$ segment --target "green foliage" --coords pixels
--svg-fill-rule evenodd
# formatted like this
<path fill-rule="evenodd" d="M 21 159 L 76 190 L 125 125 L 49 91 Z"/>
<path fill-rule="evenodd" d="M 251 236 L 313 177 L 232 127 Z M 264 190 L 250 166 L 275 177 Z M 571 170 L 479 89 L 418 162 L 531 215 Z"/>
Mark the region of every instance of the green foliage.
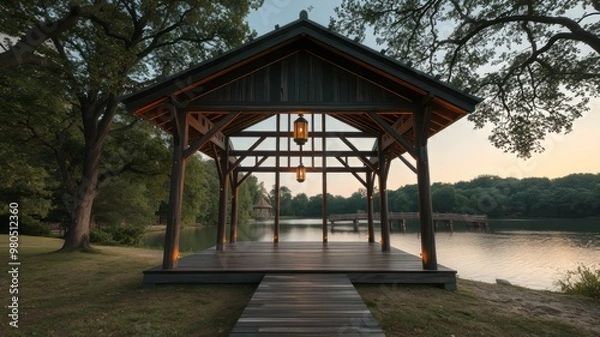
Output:
<path fill-rule="evenodd" d="M 198 156 L 192 156 L 187 160 L 182 211 L 182 221 L 184 225 L 193 225 L 197 223 L 211 225 L 216 224 L 218 219 L 219 185 L 218 177 L 214 161 L 210 160 L 203 160 Z"/>
<path fill-rule="evenodd" d="M 140 244 L 146 231 L 146 226 L 122 224 L 121 225 L 99 226 L 92 229 L 90 233 L 90 242 L 103 245 L 115 245 L 136 246 Z"/>
<path fill-rule="evenodd" d="M 38 220 L 29 220 L 25 222 L 20 224 L 19 229 L 19 235 L 44 236 L 50 236 L 51 234 L 49 225 Z"/>
<path fill-rule="evenodd" d="M 0 216 L 8 213 L 8 204 L 12 202 L 18 202 L 20 210 L 20 224 L 30 235 L 46 235 L 49 230 L 40 225 L 40 220 L 46 217 L 53 208 L 53 192 L 58 188 L 58 182 L 55 174 L 56 170 L 52 164 L 52 154 L 36 142 L 31 140 L 31 133 L 29 129 L 29 121 L 43 119 L 45 123 L 51 125 L 65 117 L 65 109 L 61 107 L 60 102 L 45 85 L 38 83 L 52 80 L 45 74 L 35 70 L 19 71 L 12 69 L 7 69 L 0 72 L 0 83 L 11 83 L 11 85 L 0 86 L 0 128 L 0 165 L 3 171 L 0 177 Z M 5 227 L 8 222 L 4 222 L 0 226 Z M 59 88 L 59 84 L 54 81 L 55 85 Z"/>
<path fill-rule="evenodd" d="M 456 192 L 455 188 L 451 185 L 447 184 L 441 186 L 433 184 L 432 189 L 432 202 L 433 208 L 438 212 L 451 212 L 455 209 L 456 205 Z"/>
<path fill-rule="evenodd" d="M 397 1 L 381 0 L 345 0 L 335 10 L 337 17 L 331 19 L 331 26 L 344 34 L 364 39 L 368 32 L 372 31 L 378 44 L 383 45 L 387 54 L 433 76 L 485 99 L 469 117 L 477 129 L 491 123 L 493 129 L 489 139 L 495 146 L 523 157 L 529 157 L 531 153 L 543 151 L 540 141 L 549 133 L 565 133 L 570 132 L 574 121 L 589 109 L 589 99 L 600 95 L 600 27 L 597 20 L 600 10 L 598 2 L 572 0 L 532 1 L 482 0 L 478 1 L 412 0 Z"/>
<path fill-rule="evenodd" d="M 570 294 L 581 295 L 591 297 L 600 300 L 600 268 L 592 266 L 588 267 L 581 265 L 575 270 L 567 271 L 565 275 L 561 279 L 557 280 L 557 284 L 563 293 Z"/>
<path fill-rule="evenodd" d="M 250 176 L 241 184 L 239 194 L 239 222 L 244 223 L 251 219 L 254 214 L 253 207 L 257 202 L 265 197 L 265 190 L 263 182 L 259 183 L 257 178 L 254 176 Z"/>
<path fill-rule="evenodd" d="M 486 214 L 491 217 L 501 218 L 512 217 L 557 217 L 570 218 L 600 216 L 600 174 L 574 174 L 552 180 L 545 178 L 528 178 L 522 179 L 508 178 L 486 175 L 480 176 L 470 181 L 463 181 L 452 184 L 433 183 L 432 188 L 432 204 L 434 212 L 450 212 L 474 214 Z M 282 204 L 281 215 L 294 216 L 320 217 L 322 213 L 322 194 L 307 198 L 303 193 L 292 197 L 290 207 Z M 418 191 L 416 183 L 388 191 L 389 209 L 393 212 L 418 212 Z M 340 213 L 353 213 L 367 209 L 366 191 L 359 190 L 347 198 L 328 194 L 328 210 L 329 214 Z M 375 193 L 373 202 L 375 211 L 379 211 L 379 193 Z"/>
<path fill-rule="evenodd" d="M 167 163 L 147 148 L 157 149 L 156 132 L 148 131 L 137 132 L 127 126 L 133 117 L 121 114 L 118 97 L 148 85 L 156 75 L 169 75 L 240 44 L 253 34 L 244 19 L 250 10 L 263 4 L 261 0 L 167 1 L 144 0 L 102 1 L 79 5 L 63 0 L 49 3 L 4 1 L 0 6 L 0 33 L 26 41 L 26 49 L 35 48 L 38 69 L 26 64 L 10 69 L 3 69 L 3 83 L 12 83 L 0 89 L 1 109 L 7 120 L 15 121 L 19 131 L 51 155 L 53 165 L 48 168 L 62 182 L 62 191 L 51 194 L 61 196 L 53 203 L 58 204 L 71 216 L 70 224 L 79 230 L 68 231 L 79 236 L 68 235 L 64 246 L 68 248 L 86 248 L 94 199 L 107 180 L 125 172 L 152 174 L 163 173 L 159 163 Z M 141 195 L 150 194 L 153 186 L 147 185 L 136 189 L 136 197 L 127 191 L 117 196 L 124 200 L 128 193 L 131 198 L 127 203 L 136 206 L 143 204 Z M 23 44 L 14 45 L 15 40 L 3 39 L 1 57 L 18 54 Z M 126 215 L 112 207 L 105 221 L 118 223 Z M 184 215 L 187 222 L 196 222 L 198 205 L 189 205 Z M 119 188 L 132 187 L 133 181 L 120 181 L 111 188 L 114 194 Z M 96 210 L 101 212 L 108 207 L 105 203 Z M 150 203 L 160 203 L 161 195 Z M 33 167 L 45 165 L 36 162 Z"/>

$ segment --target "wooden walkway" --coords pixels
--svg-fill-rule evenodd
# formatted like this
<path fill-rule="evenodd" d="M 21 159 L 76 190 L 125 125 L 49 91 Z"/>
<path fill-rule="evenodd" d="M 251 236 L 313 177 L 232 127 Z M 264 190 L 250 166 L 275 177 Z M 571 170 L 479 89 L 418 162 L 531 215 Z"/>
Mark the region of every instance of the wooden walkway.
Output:
<path fill-rule="evenodd" d="M 439 264 L 437 270 L 423 270 L 421 258 L 393 247 L 390 252 L 382 252 L 380 243 L 356 242 L 283 242 L 278 243 L 267 242 L 240 242 L 233 244 L 226 244 L 222 252 L 212 248 L 181 258 L 177 267 L 171 270 L 163 270 L 160 266 L 144 271 L 144 284 L 148 286 L 159 284 L 190 283 L 260 283 L 265 275 L 287 273 L 341 274 L 348 277 L 352 283 L 407 283 L 436 284 L 451 290 L 456 288 L 456 271 Z"/>
<path fill-rule="evenodd" d="M 315 336 L 362 336 L 369 337 L 384 336 L 383 332 L 346 275 L 340 274 L 268 274 L 263 279 L 244 312 L 231 332 L 230 337 L 277 336 Z"/>
<path fill-rule="evenodd" d="M 474 214 L 440 213 L 433 213 L 433 219 L 436 229 L 438 229 L 440 224 L 444 225 L 448 229 L 453 229 L 453 222 L 463 222 L 474 228 L 488 228 L 488 220 L 487 215 L 481 214 Z M 368 214 L 364 212 L 357 212 L 359 213 L 337 214 L 333 214 L 328 217 L 332 230 L 335 228 L 336 223 L 351 222 L 357 231 L 359 222 L 359 221 L 368 219 Z M 389 212 L 389 218 L 390 226 L 393 221 L 399 221 L 401 229 L 406 229 L 406 220 L 414 220 L 419 219 L 419 212 Z M 377 212 L 373 214 L 373 218 L 376 220 L 380 219 L 380 213 Z"/>

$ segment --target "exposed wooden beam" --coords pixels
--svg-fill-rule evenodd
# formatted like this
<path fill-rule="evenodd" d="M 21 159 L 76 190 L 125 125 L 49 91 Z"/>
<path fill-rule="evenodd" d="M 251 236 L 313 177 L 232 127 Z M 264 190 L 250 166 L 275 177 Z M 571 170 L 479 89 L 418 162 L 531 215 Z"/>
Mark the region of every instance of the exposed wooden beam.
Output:
<path fill-rule="evenodd" d="M 377 151 L 360 151 L 356 152 L 352 151 L 317 151 L 283 150 L 278 152 L 273 150 L 258 150 L 252 152 L 251 155 L 256 156 L 269 156 L 274 157 L 278 156 L 283 157 L 287 156 L 296 157 L 308 157 L 313 156 L 320 157 L 318 156 L 334 157 L 338 156 L 347 157 L 353 157 L 364 156 L 362 157 L 375 156 Z M 236 150 L 229 153 L 233 156 L 240 156 L 247 155 L 246 151 Z"/>
<path fill-rule="evenodd" d="M 189 126 L 196 130 L 202 135 L 207 134 L 210 130 L 214 128 L 214 124 L 207 118 L 205 116 L 188 114 L 187 118 Z M 211 141 L 216 144 L 219 148 L 224 149 L 226 144 L 224 143 L 225 137 L 221 132 L 216 132 Z"/>
<path fill-rule="evenodd" d="M 321 141 L 322 153 L 322 169 L 323 167 L 322 176 L 322 239 L 323 243 L 328 243 L 328 231 L 327 229 L 328 221 L 327 217 L 328 213 L 328 193 L 327 174 L 328 170 L 327 163 L 327 140 L 325 136 L 323 136 Z M 326 132 L 326 115 L 322 113 L 321 118 L 321 127 L 323 132 Z"/>
<path fill-rule="evenodd" d="M 266 139 L 266 137 L 261 137 L 248 149 L 244 151 L 248 154 L 242 156 L 232 163 L 226 173 L 227 174 L 231 173 L 234 169 L 238 167 L 242 161 L 248 157 L 248 155 Z"/>
<path fill-rule="evenodd" d="M 354 175 L 357 180 L 366 188 L 367 188 L 367 182 L 355 172 L 353 171 L 349 172 Z M 336 157 L 337 160 L 348 169 L 352 169 L 351 168 L 347 162 L 340 157 Z"/>
<path fill-rule="evenodd" d="M 375 167 L 366 156 L 358 156 L 359 160 L 365 165 L 369 167 L 369 168 L 373 170 L 377 169 Z M 340 140 L 346 144 L 349 148 L 355 152 L 359 152 L 359 150 L 349 141 L 344 137 L 339 137 Z"/>
<path fill-rule="evenodd" d="M 351 172 L 362 173 L 370 171 L 368 168 L 363 166 L 364 167 L 352 167 L 348 168 L 344 167 L 327 167 L 326 169 L 321 167 L 306 167 L 306 173 L 321 173 L 325 171 L 328 173 L 353 173 Z M 266 167 L 238 167 L 239 172 L 267 173 L 273 173 L 278 171 L 284 173 L 295 173 L 296 167 L 281 167 L 277 168 L 272 166 Z"/>
<path fill-rule="evenodd" d="M 375 176 L 374 171 L 366 171 L 367 188 L 366 186 L 367 194 L 367 212 L 368 234 L 368 242 L 375 243 L 374 230 L 374 208 L 373 202 L 374 186 L 374 182 Z"/>
<path fill-rule="evenodd" d="M 408 131 L 413 128 L 414 122 L 414 118 L 411 114 L 405 121 L 403 117 L 399 119 L 391 126 L 401 136 Z M 383 137 L 383 148 L 384 150 L 396 142 L 394 138 L 390 135 L 386 134 Z"/>
<path fill-rule="evenodd" d="M 415 115 L 415 124 L 417 148 L 418 152 L 417 161 L 417 171 L 419 210 L 421 241 L 421 252 L 423 268 L 426 270 L 437 270 L 437 259 L 434 230 L 431 189 L 428 154 L 428 128 L 432 114 L 431 97 L 419 107 L 419 111 Z"/>
<path fill-rule="evenodd" d="M 374 112 L 368 111 L 368 115 L 378 124 L 391 136 L 392 136 L 394 140 L 402 146 L 410 153 L 413 155 L 416 155 L 416 151 L 413 145 L 412 145 L 405 139 L 379 116 Z"/>
<path fill-rule="evenodd" d="M 323 132 L 310 132 L 308 137 L 315 138 L 319 138 L 323 137 L 332 138 L 346 137 L 347 138 L 376 138 L 378 135 L 362 132 L 341 132 L 337 131 Z M 266 136 L 264 137 L 286 137 L 290 138 L 293 137 L 293 132 L 283 132 L 279 133 L 274 131 L 242 131 L 231 134 L 230 137 L 246 137 L 250 138 Z"/>
<path fill-rule="evenodd" d="M 201 138 L 196 140 L 186 149 L 184 154 L 186 158 L 194 153 L 207 142 L 212 140 L 214 136 L 221 132 L 224 128 L 236 118 L 240 114 L 239 110 L 231 113 L 214 125 L 208 130 L 204 134 Z M 222 139 L 223 145 L 220 149 L 225 149 L 225 139 Z M 217 144 L 213 142 L 216 146 Z"/>
<path fill-rule="evenodd" d="M 246 102 L 225 104 L 216 102 L 213 103 L 209 102 L 196 103 L 192 102 L 187 107 L 188 111 L 244 111 L 244 113 L 260 113 L 269 112 L 286 113 L 311 112 L 334 114 L 364 114 L 365 111 L 375 111 L 381 114 L 411 114 L 414 109 L 414 104 L 408 104 L 404 106 L 395 105 L 391 106 L 385 106 L 373 104 L 368 104 L 330 103 L 318 103 L 318 104 L 306 102 L 290 103 L 271 103 L 267 102 L 261 103 L 248 103 Z"/>
<path fill-rule="evenodd" d="M 177 267 L 179 256 L 179 249 L 181 225 L 181 216 L 183 200 L 184 182 L 185 178 L 186 158 L 184 154 L 185 147 L 188 142 L 188 129 L 186 116 L 184 111 L 174 107 L 171 123 L 173 130 L 173 150 L 171 174 L 170 179 L 169 202 L 169 207 L 165 237 L 165 241 L 163 253 L 163 269 L 167 270 Z"/>
<path fill-rule="evenodd" d="M 260 167 L 261 164 L 269 158 L 268 156 L 264 156 L 264 157 L 257 161 L 257 162 L 254 167 L 250 167 L 244 168 L 247 170 L 242 170 L 240 167 L 237 172 L 240 172 L 245 171 L 245 173 L 243 177 L 238 180 L 237 188 L 238 187 L 244 182 L 244 181 L 250 177 L 256 168 Z"/>
<path fill-rule="evenodd" d="M 390 234 L 389 211 L 387 184 L 387 180 L 389 172 L 385 163 L 386 158 L 383 149 L 383 143 L 382 138 L 378 139 L 379 157 L 379 170 L 378 174 L 379 178 L 380 210 L 381 239 L 382 251 L 390 251 Z"/>
<path fill-rule="evenodd" d="M 276 137 L 276 153 L 275 158 L 276 162 L 275 183 L 275 207 L 276 211 L 275 215 L 274 224 L 273 243 L 278 243 L 280 234 L 279 235 L 280 230 L 281 202 L 281 190 L 280 169 L 281 165 L 280 160 L 280 148 L 281 146 L 280 141 L 280 137 Z M 276 130 L 279 134 L 281 131 L 281 116 L 279 113 L 276 117 Z"/>
<path fill-rule="evenodd" d="M 412 171 L 413 171 L 413 173 L 417 174 L 417 170 L 416 167 L 405 158 L 401 155 L 396 156 Z"/>

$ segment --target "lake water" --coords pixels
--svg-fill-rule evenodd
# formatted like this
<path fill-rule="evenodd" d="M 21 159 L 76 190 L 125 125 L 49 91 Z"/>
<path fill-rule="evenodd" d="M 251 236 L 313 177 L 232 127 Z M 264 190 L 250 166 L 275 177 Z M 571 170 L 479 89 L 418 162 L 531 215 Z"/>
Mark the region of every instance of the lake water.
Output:
<path fill-rule="evenodd" d="M 486 231 L 469 231 L 462 224 L 456 222 L 454 232 L 438 231 L 435 236 L 438 259 L 438 263 L 458 271 L 458 277 L 492 283 L 498 278 L 506 279 L 514 284 L 535 289 L 557 290 L 555 281 L 568 270 L 574 270 L 579 264 L 600 266 L 600 219 L 537 219 L 535 220 L 498 220 L 490 222 L 490 229 Z M 322 232 L 320 219 L 281 220 L 280 241 L 320 241 Z M 181 237 L 181 251 L 186 252 L 202 250 L 214 246 L 216 235 L 216 227 L 205 228 L 184 228 Z M 405 234 L 395 229 L 391 235 L 391 245 L 415 255 L 420 254 L 420 241 L 417 222 L 409 222 Z M 240 225 L 239 240 L 264 241 L 272 241 L 272 223 L 260 223 Z M 350 226 L 329 233 L 329 241 L 366 241 L 366 224 L 362 223 L 358 232 L 353 232 Z M 160 232 L 152 232 L 147 235 L 145 246 L 155 248 L 162 248 L 164 234 Z M 380 237 L 376 224 L 376 238 Z"/>

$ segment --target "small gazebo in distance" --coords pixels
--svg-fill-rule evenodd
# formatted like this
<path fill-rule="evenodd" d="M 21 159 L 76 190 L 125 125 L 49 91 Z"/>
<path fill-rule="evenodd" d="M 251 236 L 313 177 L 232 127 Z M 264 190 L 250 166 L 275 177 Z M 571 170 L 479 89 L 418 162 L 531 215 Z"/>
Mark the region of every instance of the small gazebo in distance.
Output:
<path fill-rule="evenodd" d="M 174 140 L 169 205 L 163 264 L 144 273 L 144 283 L 259 282 L 265 274 L 273 271 L 286 272 L 342 273 L 358 282 L 437 283 L 451 289 L 456 286 L 456 272 L 438 264 L 434 237 L 427 142 L 429 138 L 474 110 L 479 99 L 311 21 L 304 10 L 298 20 L 145 89 L 123 98 L 127 110 L 172 134 Z M 367 190 L 368 235 L 365 242 L 328 242 L 327 197 L 322 200 L 322 242 L 280 242 L 280 174 L 295 174 L 299 181 L 316 174 L 322 175 L 322 195 L 327 196 L 327 176 L 332 173 L 346 173 L 356 178 Z M 179 244 L 185 160 L 198 151 L 214 159 L 220 181 L 218 229 L 214 248 L 180 259 Z M 390 246 L 387 180 L 393 159 L 399 159 L 415 173 L 418 181 L 421 251 L 420 258 Z M 273 242 L 255 242 L 236 246 L 238 225 L 238 192 L 240 184 L 252 173 L 266 172 L 275 174 Z M 375 231 L 373 215 L 374 184 L 377 180 L 380 197 L 380 231 Z M 326 124 L 332 119 L 348 125 L 348 131 L 331 131 Z M 272 121 L 273 130 L 253 131 L 251 127 L 263 121 Z M 306 119 L 300 124 L 309 129 L 292 131 L 292 120 L 302 117 Z M 248 148 L 234 148 L 237 139 L 253 140 Z M 227 231 L 227 209 L 228 193 L 232 193 L 229 231 Z M 370 141 L 372 146 L 368 151 L 356 145 L 360 141 Z M 301 140 L 291 143 L 298 133 L 303 135 Z M 326 147 L 330 142 L 336 142 L 336 148 Z M 269 140 L 272 148 L 262 149 Z"/>
<path fill-rule="evenodd" d="M 253 216 L 255 220 L 262 221 L 270 219 L 272 217 L 273 207 L 263 198 L 261 198 L 253 207 Z"/>

